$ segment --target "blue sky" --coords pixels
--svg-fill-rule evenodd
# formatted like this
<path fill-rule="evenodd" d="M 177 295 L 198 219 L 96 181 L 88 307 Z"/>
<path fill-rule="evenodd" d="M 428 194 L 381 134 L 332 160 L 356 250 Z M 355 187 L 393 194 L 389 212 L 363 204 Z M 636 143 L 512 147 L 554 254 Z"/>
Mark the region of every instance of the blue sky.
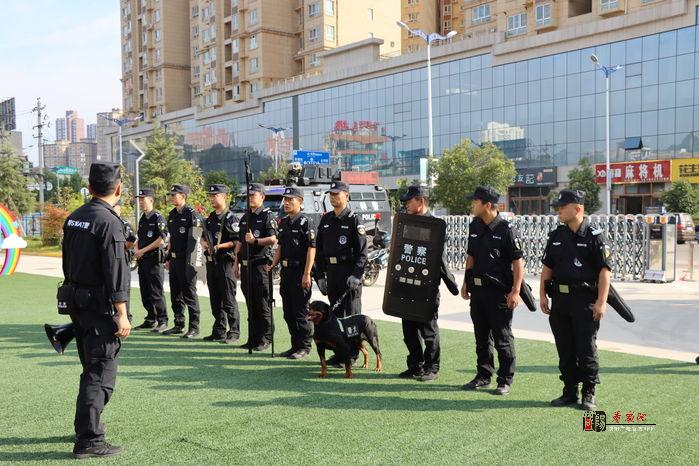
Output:
<path fill-rule="evenodd" d="M 65 109 L 75 109 L 87 124 L 96 122 L 96 112 L 107 111 L 114 107 L 121 107 L 121 85 L 119 4 L 118 0 L 0 0 L 0 14 L 2 24 L 0 31 L 0 99 L 16 97 L 17 129 L 23 132 L 23 146 L 36 145 L 32 128 L 36 121 L 36 115 L 25 113 L 35 106 L 37 96 L 41 98 L 52 126 L 45 129 L 45 138 L 52 142 L 55 137 L 55 119 L 65 115 Z M 36 163 L 36 146 L 26 151 Z"/>

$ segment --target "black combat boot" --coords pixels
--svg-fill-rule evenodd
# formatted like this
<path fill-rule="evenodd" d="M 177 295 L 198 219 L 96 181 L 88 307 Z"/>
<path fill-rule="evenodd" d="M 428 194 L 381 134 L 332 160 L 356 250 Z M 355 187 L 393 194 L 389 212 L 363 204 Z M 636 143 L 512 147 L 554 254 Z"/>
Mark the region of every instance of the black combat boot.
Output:
<path fill-rule="evenodd" d="M 557 407 L 567 406 L 577 404 L 579 401 L 578 392 L 578 388 L 577 384 L 575 385 L 568 385 L 564 387 L 563 391 L 562 396 L 551 401 L 551 405 Z"/>

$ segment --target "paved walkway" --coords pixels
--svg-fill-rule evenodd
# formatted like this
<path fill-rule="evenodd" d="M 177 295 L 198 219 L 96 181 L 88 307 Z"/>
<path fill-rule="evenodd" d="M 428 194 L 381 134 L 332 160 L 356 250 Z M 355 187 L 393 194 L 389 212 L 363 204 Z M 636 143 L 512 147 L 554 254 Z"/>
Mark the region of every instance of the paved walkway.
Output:
<path fill-rule="evenodd" d="M 637 319 L 635 323 L 630 324 L 623 320 L 610 307 L 604 318 L 598 336 L 598 347 L 605 350 L 684 361 L 694 361 L 699 353 L 699 282 L 677 281 L 669 284 L 653 284 L 634 282 L 614 282 L 615 286 L 631 307 Z M 546 317 L 539 311 L 532 313 L 521 305 L 516 309 L 513 324 L 513 330 L 516 338 L 554 342 Z M 459 297 L 452 296 L 442 285 L 439 326 L 443 328 L 472 332 L 473 328 L 468 311 L 468 303 Z M 55 258 L 23 255 L 17 269 L 18 272 L 62 278 L 61 259 Z M 375 285 L 363 290 L 363 312 L 375 319 L 398 322 L 400 320 L 383 314 L 381 307 L 383 299 L 385 276 L 383 272 Z M 198 281 L 198 294 L 208 298 L 208 288 Z M 538 277 L 529 276 L 526 281 L 538 291 Z M 136 273 L 132 277 L 132 287 L 139 287 Z M 275 287 L 276 302 L 280 306 L 281 300 Z M 461 282 L 463 275 L 456 273 L 457 279 Z M 314 296 L 320 296 L 318 291 L 314 289 Z M 170 290 L 166 279 L 166 291 Z"/>

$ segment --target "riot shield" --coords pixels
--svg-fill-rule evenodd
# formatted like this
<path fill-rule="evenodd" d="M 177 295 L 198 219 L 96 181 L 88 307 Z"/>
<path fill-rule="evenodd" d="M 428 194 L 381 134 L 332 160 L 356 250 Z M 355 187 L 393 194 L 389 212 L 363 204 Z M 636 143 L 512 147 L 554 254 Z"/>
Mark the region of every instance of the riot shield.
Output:
<path fill-rule="evenodd" d="M 446 223 L 440 218 L 399 213 L 394 216 L 389 262 L 383 302 L 383 312 L 388 315 L 425 323 L 433 318 L 437 309 L 436 299 L 441 277 L 441 261 L 446 235 Z"/>
<path fill-rule="evenodd" d="M 206 258 L 204 254 L 204 248 L 200 241 L 203 231 L 203 227 L 199 224 L 202 222 L 197 222 L 197 225 L 190 228 L 190 233 L 187 239 L 187 262 L 197 270 L 197 278 L 205 284 L 207 280 L 206 267 Z"/>

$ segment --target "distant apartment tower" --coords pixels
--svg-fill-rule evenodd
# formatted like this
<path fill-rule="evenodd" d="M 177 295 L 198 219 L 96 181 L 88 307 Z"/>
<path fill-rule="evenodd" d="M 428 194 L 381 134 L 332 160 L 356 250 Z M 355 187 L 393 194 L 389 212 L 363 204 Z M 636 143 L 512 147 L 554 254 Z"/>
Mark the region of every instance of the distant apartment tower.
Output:
<path fill-rule="evenodd" d="M 95 140 L 96 138 L 96 133 L 97 125 L 95 124 L 88 124 L 86 127 L 86 138 L 91 140 Z"/>
<path fill-rule="evenodd" d="M 254 96 L 257 91 L 283 79 L 309 72 L 322 71 L 321 52 L 372 37 L 385 39 L 380 51 L 384 55 L 398 55 L 401 49 L 401 31 L 394 23 L 401 17 L 401 0 L 171 0 L 121 0 L 122 52 L 122 87 L 125 113 L 143 113 L 146 123 L 163 113 L 192 106 L 201 110 L 218 107 L 226 103 L 243 102 Z"/>
<path fill-rule="evenodd" d="M 401 0 L 401 20 L 405 23 L 412 29 L 420 29 L 427 33 L 437 32 L 441 31 L 439 20 L 439 0 Z M 407 31 L 401 29 L 401 45 L 402 53 L 412 53 L 425 49 L 425 43 L 422 38 L 410 35 Z"/>
<path fill-rule="evenodd" d="M 120 0 L 122 63 L 122 95 L 124 112 L 128 114 L 143 114 L 144 121 L 149 122 L 159 115 L 191 106 L 190 87 L 190 73 L 189 0 Z"/>
<path fill-rule="evenodd" d="M 55 140 L 60 141 L 67 140 L 68 136 L 67 135 L 66 121 L 65 118 L 57 118 L 55 121 Z"/>
<path fill-rule="evenodd" d="M 65 119 L 66 125 L 66 139 L 73 143 L 78 142 L 86 137 L 85 126 L 85 122 L 83 118 L 78 117 L 77 111 L 73 110 L 67 110 Z"/>

